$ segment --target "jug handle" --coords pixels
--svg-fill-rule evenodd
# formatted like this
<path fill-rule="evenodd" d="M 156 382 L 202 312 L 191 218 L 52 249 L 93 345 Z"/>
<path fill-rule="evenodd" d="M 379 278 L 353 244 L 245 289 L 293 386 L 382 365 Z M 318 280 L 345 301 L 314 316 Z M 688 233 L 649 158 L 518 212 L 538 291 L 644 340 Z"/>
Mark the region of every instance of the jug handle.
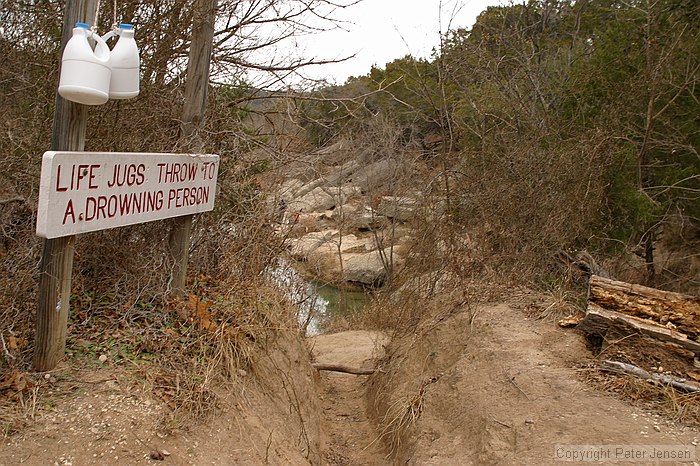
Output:
<path fill-rule="evenodd" d="M 111 38 L 119 35 L 118 29 L 116 28 L 114 28 L 108 32 L 101 37 L 103 41 L 107 42 Z"/>
<path fill-rule="evenodd" d="M 94 52 L 96 57 L 105 61 L 109 60 L 110 54 L 110 50 L 104 39 L 98 34 L 92 30 L 88 30 L 88 36 L 93 38 L 96 42 L 96 46 Z M 104 35 L 106 36 L 109 35 L 112 31 Z"/>

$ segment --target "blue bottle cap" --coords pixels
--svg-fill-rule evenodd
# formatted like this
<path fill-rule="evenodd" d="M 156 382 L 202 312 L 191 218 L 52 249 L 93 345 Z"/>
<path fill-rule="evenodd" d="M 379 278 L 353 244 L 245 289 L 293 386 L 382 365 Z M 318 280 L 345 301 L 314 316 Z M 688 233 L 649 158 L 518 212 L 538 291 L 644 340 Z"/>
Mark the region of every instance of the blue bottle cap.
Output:
<path fill-rule="evenodd" d="M 119 26 L 120 29 L 126 29 L 128 30 L 133 29 L 133 25 L 126 23 L 121 23 Z"/>
<path fill-rule="evenodd" d="M 91 27 L 87 24 L 82 22 L 76 22 L 75 27 L 79 27 L 81 28 L 88 29 Z"/>

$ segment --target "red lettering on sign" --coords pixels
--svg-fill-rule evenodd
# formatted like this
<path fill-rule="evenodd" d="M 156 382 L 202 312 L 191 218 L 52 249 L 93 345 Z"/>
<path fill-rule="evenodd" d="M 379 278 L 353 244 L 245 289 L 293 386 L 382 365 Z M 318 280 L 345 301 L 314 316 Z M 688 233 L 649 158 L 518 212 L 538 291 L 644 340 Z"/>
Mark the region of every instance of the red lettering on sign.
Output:
<path fill-rule="evenodd" d="M 127 186 L 141 186 L 145 181 L 145 165 L 143 164 L 135 165 L 137 164 L 127 164 L 119 165 L 120 164 L 114 166 L 113 172 L 111 178 L 107 183 L 108 188 Z"/>
<path fill-rule="evenodd" d="M 97 214 L 97 219 L 101 218 L 105 218 L 107 216 L 106 213 L 107 198 L 104 196 L 99 196 L 97 199 L 97 208 L 96 206 Z"/>
<path fill-rule="evenodd" d="M 75 217 L 73 205 L 72 200 L 69 200 L 65 211 L 62 224 L 65 225 L 68 217 L 70 215 L 72 219 L 72 222 L 75 223 Z"/>
<path fill-rule="evenodd" d="M 70 181 L 70 186 L 61 184 L 61 176 L 62 166 L 58 165 L 57 169 L 56 186 L 56 192 L 64 192 L 70 189 L 71 191 L 80 189 L 81 181 L 87 178 L 88 184 L 88 189 L 96 189 L 100 187 L 96 183 L 96 175 L 95 171 L 101 167 L 101 165 L 84 165 L 73 165 L 71 170 Z"/>
<path fill-rule="evenodd" d="M 118 200 L 116 196 L 115 195 L 111 195 L 108 199 L 107 204 L 107 214 L 109 218 L 113 218 L 116 216 L 117 212 Z"/>
<path fill-rule="evenodd" d="M 64 187 L 60 186 L 61 176 L 61 165 L 58 165 L 57 170 L 56 189 L 57 192 L 63 192 L 68 190 L 67 186 Z"/>
<path fill-rule="evenodd" d="M 96 189 L 100 186 L 93 184 L 93 182 L 96 176 L 94 173 L 94 169 L 100 168 L 100 165 L 90 165 L 89 170 L 89 183 L 88 185 L 89 189 Z"/>
<path fill-rule="evenodd" d="M 168 199 L 168 209 L 175 208 L 179 208 L 204 204 L 208 203 L 210 194 L 209 187 L 182 187 L 184 188 L 171 189 L 169 190 Z"/>
<path fill-rule="evenodd" d="M 159 170 L 158 183 L 181 183 L 195 180 L 197 172 L 198 163 L 195 162 L 191 163 L 161 163 L 157 164 Z"/>

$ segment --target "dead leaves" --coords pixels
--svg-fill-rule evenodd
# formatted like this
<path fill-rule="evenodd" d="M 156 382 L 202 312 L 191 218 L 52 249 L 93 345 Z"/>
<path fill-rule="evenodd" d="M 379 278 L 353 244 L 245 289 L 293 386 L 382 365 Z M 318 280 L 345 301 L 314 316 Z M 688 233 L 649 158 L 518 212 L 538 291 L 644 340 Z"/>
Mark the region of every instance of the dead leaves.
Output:
<path fill-rule="evenodd" d="M 254 335 L 255 332 L 249 331 L 250 326 L 245 320 L 247 319 L 236 320 L 229 312 L 234 312 L 238 309 L 232 304 L 226 308 L 220 306 L 216 307 L 212 307 L 212 303 L 206 300 L 202 300 L 198 295 L 190 295 L 185 298 L 171 303 L 171 310 L 173 306 L 182 321 L 193 324 L 196 329 L 211 334 L 215 333 L 225 336 L 234 338 L 242 335 L 254 342 L 256 338 Z M 175 336 L 174 329 L 165 332 Z"/>
<path fill-rule="evenodd" d="M 10 336 L 4 339 L 6 340 L 8 349 L 12 351 L 20 351 L 24 349 L 29 345 L 27 339 Z"/>
<path fill-rule="evenodd" d="M 218 328 L 212 316 L 210 309 L 211 305 L 208 301 L 202 300 L 196 295 L 190 295 L 185 299 L 181 299 L 171 303 L 181 320 L 192 323 L 200 330 L 213 332 Z"/>
<path fill-rule="evenodd" d="M 210 303 L 200 300 L 198 296 L 194 295 L 190 295 L 188 298 L 189 307 L 194 310 L 191 313 L 191 318 L 200 330 L 211 331 L 216 330 L 217 326 L 216 324 L 212 322 L 212 316 L 210 310 Z"/>
<path fill-rule="evenodd" d="M 0 382 L 0 392 L 9 398 L 17 398 L 20 394 L 33 388 L 36 384 L 28 378 L 26 374 L 20 371 L 12 370 L 4 375 L 4 376 Z"/>
<path fill-rule="evenodd" d="M 24 373 L 12 368 L 14 364 L 11 361 L 16 359 L 16 355 L 23 350 L 28 347 L 29 343 L 26 339 L 13 336 L 7 336 L 0 334 L 0 340 L 3 346 L 0 348 L 10 368 L 3 375 L 0 371 L 0 393 L 10 398 L 17 399 L 25 391 L 34 387 L 35 385 Z"/>
<path fill-rule="evenodd" d="M 16 359 L 16 353 L 19 353 L 27 347 L 29 343 L 26 339 L 16 337 L 12 335 L 6 337 L 6 336 L 0 333 L 0 341 L 1 345 L 0 349 L 1 353 L 8 361 L 11 360 Z"/>

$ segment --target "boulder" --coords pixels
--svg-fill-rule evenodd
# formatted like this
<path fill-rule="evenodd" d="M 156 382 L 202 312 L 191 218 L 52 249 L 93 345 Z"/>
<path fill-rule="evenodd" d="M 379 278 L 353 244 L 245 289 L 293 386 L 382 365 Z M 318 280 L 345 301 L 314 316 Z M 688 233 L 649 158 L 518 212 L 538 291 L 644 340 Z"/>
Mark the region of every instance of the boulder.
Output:
<path fill-rule="evenodd" d="M 313 252 L 324 244 L 332 240 L 339 233 L 338 230 L 324 230 L 326 231 L 312 232 L 307 234 L 297 239 L 289 239 L 290 249 L 291 254 L 295 259 L 305 261 L 309 259 Z"/>
<path fill-rule="evenodd" d="M 359 193 L 358 187 L 352 186 L 346 186 L 339 189 L 334 187 L 327 187 L 318 186 L 300 197 L 293 200 L 288 203 L 287 210 L 292 213 L 301 212 L 312 212 L 329 210 L 335 206 L 345 203 L 345 201 Z"/>
<path fill-rule="evenodd" d="M 339 272 L 340 266 L 338 259 L 339 247 L 340 245 L 340 253 L 344 261 L 346 255 L 353 254 L 361 254 L 366 253 L 374 249 L 374 242 L 372 238 L 358 238 L 354 235 L 348 234 L 340 236 L 336 230 L 328 230 L 333 232 L 334 234 L 320 243 L 317 247 L 310 251 L 307 256 L 308 261 L 318 264 L 325 264 L 324 266 L 330 269 L 328 272 Z"/>
<path fill-rule="evenodd" d="M 352 234 L 340 236 L 338 230 L 327 230 L 319 232 L 313 232 L 295 240 L 290 240 L 290 251 L 295 259 L 307 262 L 309 266 L 321 279 L 331 281 L 339 280 L 371 286 L 380 286 L 386 279 L 386 272 L 379 252 L 376 247 L 372 238 L 359 238 Z M 393 253 L 393 264 L 398 264 L 401 260 L 395 247 Z M 382 251 L 387 258 L 391 253 L 391 248 L 387 247 Z"/>
<path fill-rule="evenodd" d="M 305 196 L 309 193 L 315 190 L 324 185 L 325 181 L 323 178 L 316 178 L 300 186 L 295 192 L 294 198 L 301 198 Z"/>
<path fill-rule="evenodd" d="M 297 197 L 298 197 L 298 191 L 304 186 L 304 182 L 298 179 L 293 178 L 284 181 L 279 188 L 279 196 L 287 202 L 288 202 Z"/>
<path fill-rule="evenodd" d="M 382 196 L 376 211 L 381 215 L 401 221 L 406 221 L 412 218 L 415 213 L 417 205 L 416 199 L 408 197 L 388 196 Z"/>
<path fill-rule="evenodd" d="M 345 281 L 358 283 L 373 286 L 380 286 L 386 279 L 386 270 L 382 261 L 378 250 L 367 253 L 352 253 L 343 255 L 343 278 Z M 383 250 L 388 258 L 391 248 L 386 248 Z"/>
<path fill-rule="evenodd" d="M 350 234 L 346 234 L 341 237 L 336 235 L 335 242 L 340 244 L 340 249 L 341 253 L 363 253 L 371 251 L 375 248 L 374 241 L 372 238 L 358 238 L 354 235 Z"/>
<path fill-rule="evenodd" d="M 347 228 L 363 230 L 375 230 L 381 228 L 386 225 L 387 221 L 386 217 L 378 214 L 371 207 L 365 206 L 359 206 L 348 204 L 344 204 L 340 208 L 336 208 L 333 212 L 332 219 Z"/>
<path fill-rule="evenodd" d="M 359 169 L 352 174 L 350 178 L 353 184 L 357 185 L 364 193 L 370 193 L 377 192 L 385 184 L 400 174 L 400 166 L 399 162 L 393 159 L 387 158 L 367 165 Z"/>
<path fill-rule="evenodd" d="M 361 166 L 360 162 L 356 160 L 351 160 L 334 169 L 333 172 L 323 178 L 326 186 L 331 187 L 337 186 L 346 183 Z"/>
<path fill-rule="evenodd" d="M 312 155 L 314 160 L 326 165 L 336 165 L 351 157 L 352 157 L 350 140 L 341 140 L 327 147 L 322 148 L 316 151 Z"/>
<path fill-rule="evenodd" d="M 333 207 L 336 203 L 334 197 L 323 188 L 319 186 L 302 196 L 291 201 L 288 206 L 288 210 L 293 213 L 300 212 L 310 212 L 327 210 Z"/>

